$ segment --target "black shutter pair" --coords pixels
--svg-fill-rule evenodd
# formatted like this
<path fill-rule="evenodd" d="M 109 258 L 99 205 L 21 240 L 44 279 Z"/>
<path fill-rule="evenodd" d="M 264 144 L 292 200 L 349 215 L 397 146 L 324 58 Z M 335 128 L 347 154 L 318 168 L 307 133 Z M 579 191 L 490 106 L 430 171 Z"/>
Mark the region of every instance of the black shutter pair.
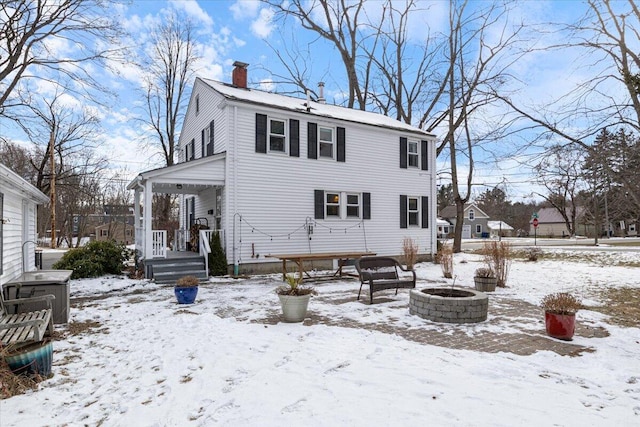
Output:
<path fill-rule="evenodd" d="M 324 219 L 325 207 L 324 190 L 314 190 L 314 219 Z M 369 192 L 362 192 L 362 206 L 363 210 L 362 215 L 363 220 L 367 220 L 371 219 L 371 202 L 370 204 L 371 197 Z"/>
<path fill-rule="evenodd" d="M 318 159 L 318 132 L 316 123 L 309 122 L 307 127 L 308 143 L 308 159 Z M 336 142 L 336 160 L 339 162 L 346 162 L 346 130 L 342 127 L 337 127 Z"/>
<path fill-rule="evenodd" d="M 256 121 L 255 152 L 260 153 L 267 153 L 267 116 L 265 115 L 256 113 Z M 293 157 L 299 157 L 299 120 L 289 119 L 289 155 Z"/>
<path fill-rule="evenodd" d="M 400 137 L 400 168 L 406 169 L 408 166 L 408 140 L 404 137 Z M 421 170 L 428 170 L 428 141 L 422 140 L 420 145 L 421 159 Z"/>
<path fill-rule="evenodd" d="M 408 195 L 400 195 L 400 228 L 404 229 L 408 228 Z M 419 199 L 421 199 L 421 228 L 429 228 L 429 197 L 424 196 Z"/>

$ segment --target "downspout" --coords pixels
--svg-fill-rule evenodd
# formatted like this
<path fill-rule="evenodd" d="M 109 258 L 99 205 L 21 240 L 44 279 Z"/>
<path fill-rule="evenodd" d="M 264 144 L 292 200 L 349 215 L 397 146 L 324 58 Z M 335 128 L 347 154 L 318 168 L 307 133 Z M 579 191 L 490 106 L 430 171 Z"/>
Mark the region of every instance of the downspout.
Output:
<path fill-rule="evenodd" d="M 430 177 L 431 197 L 431 201 L 430 205 L 434 207 L 433 215 L 430 216 L 431 220 L 431 249 L 430 247 L 431 255 L 431 260 L 435 262 L 435 257 L 437 253 L 437 216 L 438 212 L 437 207 L 437 199 L 436 176 L 436 158 L 435 141 L 434 140 L 433 149 L 428 151 L 433 154 L 430 160 L 430 164 L 431 172 Z"/>
<path fill-rule="evenodd" d="M 237 106 L 234 104 L 233 111 L 233 147 L 234 145 L 233 154 L 233 203 L 234 207 L 233 226 L 233 263 L 234 261 L 233 273 L 236 278 L 239 274 L 239 262 L 237 257 L 236 246 L 235 220 L 238 215 L 237 198 L 237 189 L 238 185 L 237 180 L 238 158 L 237 128 Z"/>

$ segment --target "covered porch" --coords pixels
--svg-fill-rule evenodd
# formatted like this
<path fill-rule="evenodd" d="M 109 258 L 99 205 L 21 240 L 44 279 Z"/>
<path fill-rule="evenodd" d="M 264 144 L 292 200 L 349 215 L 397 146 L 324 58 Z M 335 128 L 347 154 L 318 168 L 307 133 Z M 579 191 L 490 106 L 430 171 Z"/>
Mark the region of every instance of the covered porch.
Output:
<path fill-rule="evenodd" d="M 173 252 L 173 257 L 198 251 L 205 259 L 210 251 L 209 242 L 212 232 L 217 231 L 224 240 L 223 230 L 218 230 L 220 221 L 215 221 L 215 214 L 221 215 L 221 200 L 213 200 L 218 205 L 213 209 L 207 209 L 200 217 L 196 211 L 196 199 L 200 199 L 203 193 L 214 199 L 216 194 L 221 194 L 225 184 L 225 153 L 219 154 L 140 173 L 137 177 L 128 184 L 127 189 L 134 192 L 135 248 L 141 261 L 168 257 L 169 252 Z M 166 194 L 179 195 L 179 228 L 175 230 L 153 229 L 154 220 L 152 206 L 154 194 Z M 199 222 L 206 222 L 207 226 L 198 230 L 197 247 L 193 247 L 191 232 L 195 229 L 191 226 Z M 200 209 L 205 205 L 199 200 Z M 190 205 L 186 206 L 188 200 Z"/>

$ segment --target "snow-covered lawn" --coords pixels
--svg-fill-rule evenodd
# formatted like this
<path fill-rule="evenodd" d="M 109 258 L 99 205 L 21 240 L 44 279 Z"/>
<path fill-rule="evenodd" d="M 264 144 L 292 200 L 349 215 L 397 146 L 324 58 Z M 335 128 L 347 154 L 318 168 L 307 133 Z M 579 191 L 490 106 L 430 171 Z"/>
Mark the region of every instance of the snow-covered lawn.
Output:
<path fill-rule="evenodd" d="M 351 279 L 317 283 L 318 294 L 310 303 L 310 319 L 303 324 L 278 323 L 280 309 L 274 290 L 280 279 L 278 275 L 256 276 L 245 280 L 216 279 L 201 287 L 195 305 L 178 306 L 171 287 L 119 277 L 71 281 L 71 325 L 58 328 L 63 338 L 54 342 L 54 377 L 41 383 L 39 390 L 0 401 L 0 426 L 56 425 L 149 426 L 219 425 L 230 426 L 378 426 L 452 425 L 477 426 L 551 425 L 616 426 L 640 425 L 640 329 L 613 325 L 607 316 L 589 308 L 578 312 L 578 323 L 609 333 L 599 337 L 576 336 L 569 345 L 592 350 L 570 358 L 545 349 L 523 357 L 507 350 L 496 353 L 452 348 L 406 337 L 394 331 L 435 332 L 451 337 L 520 334 L 526 338 L 545 334 L 541 309 L 538 319 L 529 315 L 506 317 L 502 309 L 508 301 L 537 305 L 545 294 L 559 290 L 575 292 L 591 308 L 603 304 L 602 291 L 609 288 L 640 288 L 639 268 L 615 265 L 621 262 L 637 262 L 640 252 L 611 251 L 599 253 L 587 252 L 583 261 L 543 259 L 537 262 L 514 261 L 506 287 L 490 294 L 489 321 L 474 325 L 437 324 L 408 314 L 409 290 L 383 292 L 372 306 L 356 299 L 359 283 Z M 481 265 L 478 255 L 456 254 L 454 264 L 456 286 L 473 287 L 473 271 Z M 439 265 L 421 263 L 416 266 L 420 287 L 451 285 L 452 280 L 443 278 Z M 578 248 L 564 254 L 582 255 Z"/>

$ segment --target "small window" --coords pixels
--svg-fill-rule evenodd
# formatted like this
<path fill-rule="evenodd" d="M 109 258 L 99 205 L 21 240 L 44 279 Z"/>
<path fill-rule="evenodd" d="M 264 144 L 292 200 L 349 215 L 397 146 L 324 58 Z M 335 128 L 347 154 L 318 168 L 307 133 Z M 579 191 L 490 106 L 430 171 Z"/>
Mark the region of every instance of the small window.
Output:
<path fill-rule="evenodd" d="M 408 144 L 408 166 L 410 167 L 414 167 L 418 168 L 419 166 L 419 143 L 416 141 L 409 141 Z"/>
<path fill-rule="evenodd" d="M 346 213 L 347 218 L 360 218 L 360 198 L 359 194 L 347 194 L 346 199 L 347 200 Z"/>
<path fill-rule="evenodd" d="M 476 226 L 476 234 L 481 234 L 482 232 L 482 225 L 478 224 Z"/>
<path fill-rule="evenodd" d="M 125 231 L 125 235 L 129 237 L 132 236 L 132 230 L 130 229 L 126 229 Z"/>
<path fill-rule="evenodd" d="M 417 197 L 408 197 L 408 223 L 411 227 L 411 225 L 419 226 L 420 211 L 419 208 L 420 205 Z"/>
<path fill-rule="evenodd" d="M 108 230 L 104 229 L 101 229 L 100 232 L 100 236 L 103 237 L 108 237 L 108 234 L 109 236 Z"/>
<path fill-rule="evenodd" d="M 199 94 L 197 94 L 195 99 L 196 115 L 198 115 L 199 114 L 200 106 L 199 98 Z"/>
<path fill-rule="evenodd" d="M 333 158 L 334 156 L 333 152 L 334 144 L 334 132 L 333 128 L 323 127 L 318 127 L 319 139 L 319 151 L 320 157 Z"/>
<path fill-rule="evenodd" d="M 269 119 L 269 150 L 272 152 L 277 152 L 286 153 L 286 124 L 284 120 L 276 119 Z"/>
<path fill-rule="evenodd" d="M 472 209 L 470 209 L 469 212 L 469 220 L 472 220 L 472 222 L 475 218 L 475 211 Z"/>
<path fill-rule="evenodd" d="M 636 224 L 634 223 L 630 224 L 629 225 L 629 231 L 631 232 L 635 232 L 636 230 Z"/>
<path fill-rule="evenodd" d="M 340 217 L 340 195 L 337 193 L 326 193 L 326 217 Z"/>

